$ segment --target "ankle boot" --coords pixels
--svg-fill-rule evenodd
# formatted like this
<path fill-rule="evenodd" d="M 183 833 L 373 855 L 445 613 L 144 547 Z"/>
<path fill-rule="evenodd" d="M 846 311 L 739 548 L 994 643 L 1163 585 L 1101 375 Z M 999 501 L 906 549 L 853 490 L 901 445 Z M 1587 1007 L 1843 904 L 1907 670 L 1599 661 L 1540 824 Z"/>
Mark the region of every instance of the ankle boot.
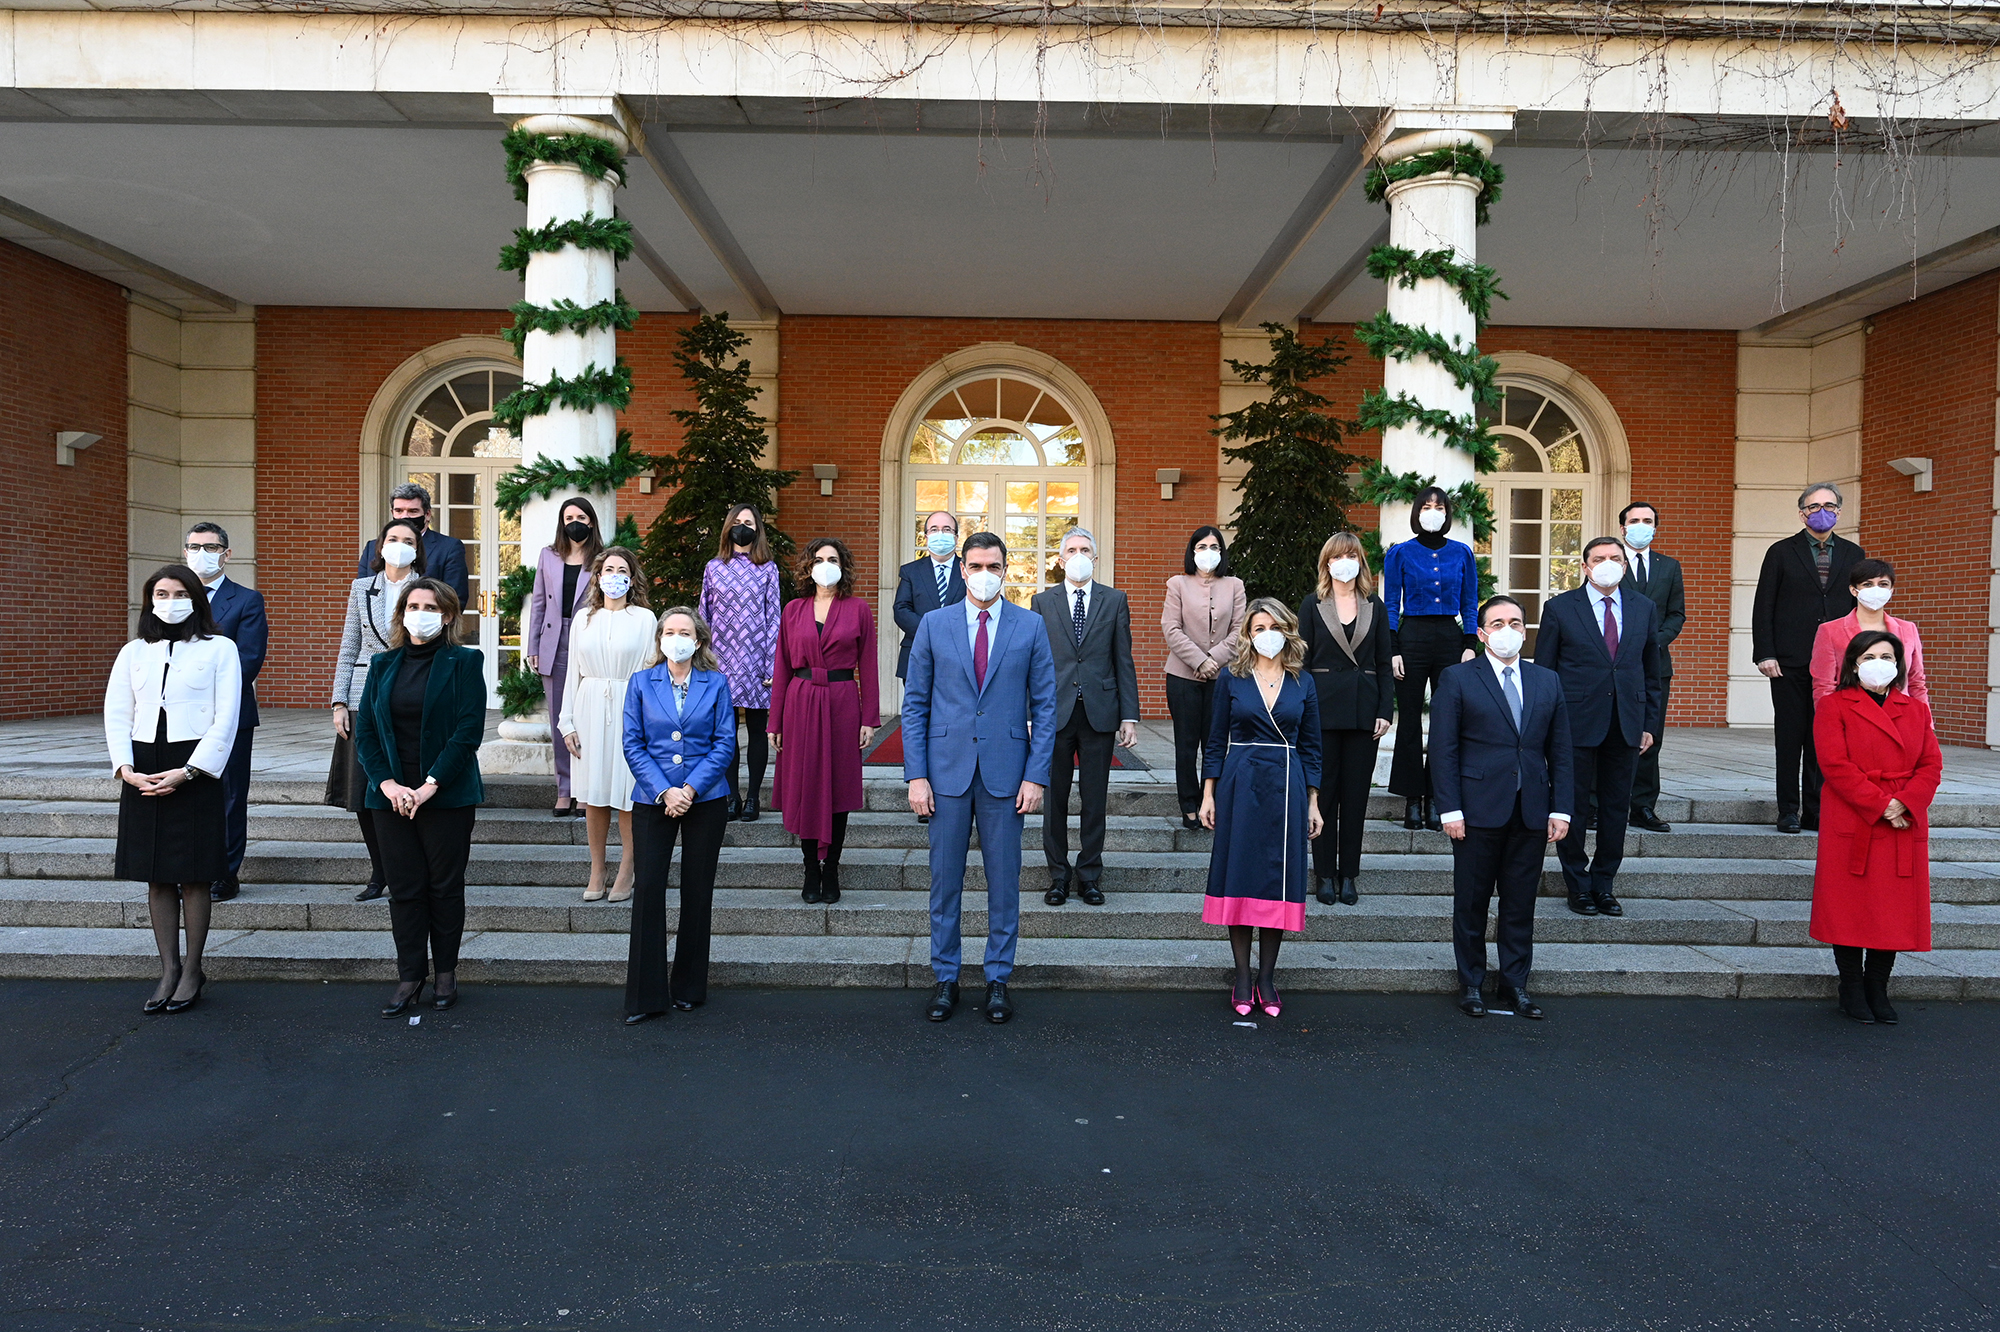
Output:
<path fill-rule="evenodd" d="M 1433 799 L 1427 798 L 1424 802 L 1424 827 L 1432 831 L 1441 831 L 1443 826 Z"/>
<path fill-rule="evenodd" d="M 1420 829 L 1423 825 L 1422 801 L 1415 799 L 1407 799 L 1403 823 L 1405 828 L 1412 831 Z"/>
<path fill-rule="evenodd" d="M 841 891 L 839 881 L 839 860 L 837 851 L 827 857 L 822 869 L 822 901 L 827 904 L 834 904 L 840 901 Z"/>
<path fill-rule="evenodd" d="M 1862 988 L 1866 1006 L 1876 1022 L 1894 1026 L 1898 1021 L 1898 1016 L 1887 995 L 1887 976 L 1868 975 L 1863 979 Z"/>
<path fill-rule="evenodd" d="M 822 870 L 816 847 L 808 842 L 804 849 L 804 883 L 802 891 L 802 900 L 809 904 L 817 904 L 823 901 Z"/>
<path fill-rule="evenodd" d="M 1865 982 L 1842 980 L 1839 985 L 1839 1003 L 1841 1011 L 1849 1018 L 1865 1024 L 1872 1024 L 1877 1021 L 1864 992 Z"/>

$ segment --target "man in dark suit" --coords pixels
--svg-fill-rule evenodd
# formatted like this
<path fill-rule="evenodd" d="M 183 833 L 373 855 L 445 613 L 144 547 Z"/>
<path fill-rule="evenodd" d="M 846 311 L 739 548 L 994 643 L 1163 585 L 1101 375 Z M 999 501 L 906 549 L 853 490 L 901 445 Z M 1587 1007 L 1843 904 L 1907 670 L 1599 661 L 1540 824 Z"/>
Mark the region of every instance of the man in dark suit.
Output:
<path fill-rule="evenodd" d="M 1479 635 L 1486 655 L 1445 669 L 1431 704 L 1429 742 L 1433 790 L 1454 855 L 1454 949 L 1461 990 L 1458 1006 L 1471 1017 L 1487 1013 L 1481 991 L 1486 973 L 1485 926 L 1496 888 L 1499 897 L 1496 939 L 1501 982 L 1496 1004 L 1526 1018 L 1541 1019 L 1543 1011 L 1527 994 L 1537 890 L 1546 846 L 1563 838 L 1571 825 L 1572 747 L 1564 689 L 1553 672 L 1519 659 L 1525 642 L 1524 614 L 1518 602 L 1501 594 L 1479 608 Z"/>
<path fill-rule="evenodd" d="M 1809 486 L 1798 499 L 1802 531 L 1769 546 L 1762 565 L 1752 611 L 1752 655 L 1759 671 L 1768 678 L 1772 696 L 1777 767 L 1778 831 L 1793 833 L 1817 828 L 1822 778 L 1814 749 L 1810 660 L 1819 625 L 1849 614 L 1856 604 L 1848 584 L 1849 570 L 1866 555 L 1859 545 L 1834 534 L 1844 497 L 1831 482 Z"/>
<path fill-rule="evenodd" d="M 247 845 L 247 799 L 255 728 L 260 722 L 253 685 L 266 655 L 269 632 L 262 593 L 227 578 L 223 570 L 231 555 L 228 533 L 211 521 L 192 525 L 186 538 L 184 554 L 189 567 L 203 580 L 219 635 L 230 639 L 237 649 L 242 675 L 242 692 L 237 735 L 224 773 L 225 827 L 227 850 L 227 876 L 211 884 L 211 901 L 232 900 L 240 891 L 239 876 Z"/>
<path fill-rule="evenodd" d="M 896 675 L 900 680 L 906 678 L 911 647 L 921 618 L 932 610 L 964 601 L 966 594 L 962 561 L 957 557 L 958 522 L 950 512 L 939 510 L 926 515 L 925 526 L 927 555 L 902 565 L 892 606 L 894 619 L 902 634 Z"/>
<path fill-rule="evenodd" d="M 1569 709 L 1575 791 L 1567 798 L 1573 810 L 1582 810 L 1594 795 L 1598 811 L 1595 856 L 1586 858 L 1583 820 L 1574 820 L 1558 846 L 1571 911 L 1581 915 L 1623 915 L 1612 888 L 1622 860 L 1637 758 L 1653 744 L 1663 725 L 1664 701 L 1660 675 L 1656 608 L 1648 598 L 1622 589 L 1627 573 L 1622 542 L 1601 536 L 1586 543 L 1583 556 L 1585 585 L 1547 600 L 1542 609 L 1534 660 L 1558 675 Z"/>
<path fill-rule="evenodd" d="M 391 517 L 417 522 L 422 533 L 426 576 L 441 580 L 453 588 L 466 612 L 471 614 L 468 567 L 462 540 L 428 528 L 432 505 L 429 492 L 419 484 L 405 482 L 391 491 Z M 364 544 L 358 563 L 356 577 L 368 577 L 372 572 L 376 542 L 372 539 Z"/>
<path fill-rule="evenodd" d="M 1636 501 L 1626 506 L 1620 514 L 1628 572 L 1622 590 L 1649 598 L 1659 613 L 1656 628 L 1663 713 L 1669 704 L 1673 669 L 1670 646 L 1680 634 L 1686 621 L 1683 577 L 1680 562 L 1651 548 L 1657 533 L 1658 511 L 1655 505 Z M 1630 823 L 1654 832 L 1670 832 L 1671 828 L 1654 809 L 1660 792 L 1659 762 L 1664 739 L 1663 732 L 1655 732 L 1653 745 L 1638 757 L 1632 793 Z"/>
<path fill-rule="evenodd" d="M 1114 744 L 1129 748 L 1136 743 L 1138 699 L 1128 600 L 1123 591 L 1094 581 L 1094 537 L 1080 526 L 1065 535 L 1060 550 L 1066 581 L 1036 594 L 1030 604 L 1046 624 L 1056 671 L 1055 734 L 1049 791 L 1043 818 L 1044 851 L 1051 879 L 1044 901 L 1056 907 L 1067 902 L 1073 874 L 1079 896 L 1089 905 L 1103 905 L 1102 877 L 1109 776 Z M 1067 808 L 1075 768 L 1081 771 L 1080 845 L 1074 872 L 1069 861 Z"/>

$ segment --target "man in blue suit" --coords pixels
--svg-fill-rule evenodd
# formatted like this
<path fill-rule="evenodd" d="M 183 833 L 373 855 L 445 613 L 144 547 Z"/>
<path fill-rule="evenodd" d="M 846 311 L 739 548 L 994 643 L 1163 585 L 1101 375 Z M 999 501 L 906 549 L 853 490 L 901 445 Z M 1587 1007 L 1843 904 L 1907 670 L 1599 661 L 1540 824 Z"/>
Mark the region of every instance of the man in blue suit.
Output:
<path fill-rule="evenodd" d="M 913 812 L 930 818 L 932 963 L 937 984 L 927 1015 L 933 1023 L 949 1019 L 957 1001 L 961 954 L 961 900 L 971 832 L 978 827 L 986 878 L 989 924 L 984 1011 L 990 1022 L 1005 1023 L 1014 1013 L 1007 993 L 1019 932 L 1019 885 L 1024 817 L 1039 810 L 1049 778 L 1055 730 L 1055 672 L 1047 633 L 1040 617 L 1001 598 L 1007 551 L 999 536 L 979 531 L 964 543 L 967 601 L 927 613 L 918 626 L 909 659 L 903 713 L 905 771 Z"/>
<path fill-rule="evenodd" d="M 426 576 L 438 579 L 450 585 L 459 597 L 461 607 L 470 612 L 469 578 L 464 543 L 457 538 L 428 528 L 432 505 L 429 492 L 419 484 L 405 482 L 391 491 L 391 517 L 416 521 L 422 534 Z M 368 577 L 372 572 L 376 542 L 372 539 L 364 544 L 357 566 L 357 578 Z"/>
<path fill-rule="evenodd" d="M 1614 537 L 1598 537 L 1584 546 L 1585 585 L 1552 598 L 1543 605 L 1535 655 L 1536 662 L 1557 672 L 1569 707 L 1576 789 L 1566 797 L 1579 817 L 1587 812 L 1593 794 L 1597 811 L 1595 855 L 1586 860 L 1584 817 L 1575 819 L 1558 848 L 1571 911 L 1582 916 L 1623 915 L 1612 888 L 1623 857 L 1637 761 L 1663 729 L 1664 711 L 1657 608 L 1647 596 L 1622 587 L 1628 573 L 1623 543 Z"/>
<path fill-rule="evenodd" d="M 227 848 L 227 877 L 211 884 L 211 901 L 229 901 L 240 892 L 239 874 L 247 846 L 247 799 L 255 728 L 260 722 L 253 685 L 267 653 L 268 629 L 264 600 L 260 592 L 228 579 L 223 571 L 232 553 L 227 532 L 216 523 L 202 522 L 190 528 L 185 544 L 185 559 L 190 569 L 203 580 L 218 633 L 234 642 L 241 665 L 242 695 L 237 736 L 224 773 L 225 825 Z"/>
<path fill-rule="evenodd" d="M 1572 787 L 1572 750 L 1568 709 L 1561 684 L 1553 672 L 1519 659 L 1525 640 L 1524 614 L 1518 602 L 1501 594 L 1480 606 L 1478 636 L 1486 648 L 1485 656 L 1444 669 L 1431 704 L 1429 742 L 1432 783 L 1444 832 L 1452 839 L 1454 860 L 1454 949 L 1461 990 L 1458 1007 L 1472 1018 L 1487 1012 L 1481 992 L 1486 973 L 1485 925 L 1496 889 L 1499 897 L 1496 940 L 1501 979 L 1497 1004 L 1523 1017 L 1541 1019 L 1543 1012 L 1527 993 L 1537 892 L 1546 846 L 1561 839 L 1572 825 L 1568 800 Z"/>

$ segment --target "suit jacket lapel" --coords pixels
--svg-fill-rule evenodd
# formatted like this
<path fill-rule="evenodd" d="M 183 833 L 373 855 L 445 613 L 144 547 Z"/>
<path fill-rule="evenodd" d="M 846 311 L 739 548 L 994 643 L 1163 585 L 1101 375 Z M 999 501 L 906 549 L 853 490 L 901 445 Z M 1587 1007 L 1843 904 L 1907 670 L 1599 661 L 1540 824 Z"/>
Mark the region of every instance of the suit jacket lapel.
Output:
<path fill-rule="evenodd" d="M 1016 631 L 1015 621 L 1026 613 L 1017 606 L 1010 606 L 1007 612 L 998 617 L 997 622 L 989 622 L 988 628 L 991 635 L 989 646 L 986 684 L 990 685 L 996 673 L 996 668 L 1003 652 Z M 975 688 L 982 696 L 984 687 L 975 680 Z M 968 647 L 968 664 L 969 668 L 971 653 Z"/>
<path fill-rule="evenodd" d="M 1479 674 L 1488 692 L 1496 703 L 1503 718 L 1519 736 L 1521 728 L 1516 726 L 1499 679 L 1488 660 L 1482 655 L 1472 663 L 1479 667 Z M 1525 674 L 1517 660 L 1515 668 L 1518 682 L 1517 687 L 1521 689 L 1523 700 L 1522 724 L 1526 722 L 1528 714 L 1528 698 L 1525 686 Z"/>
<path fill-rule="evenodd" d="M 1898 723 L 1899 715 L 1907 704 L 1907 697 L 1901 691 L 1892 688 L 1886 702 L 1879 705 L 1867 698 L 1856 698 L 1854 705 L 1895 740 L 1899 748 L 1907 755 L 1910 748 Z"/>
<path fill-rule="evenodd" d="M 970 643 L 971 635 L 963 620 L 953 617 L 950 635 L 951 651 L 957 655 L 962 664 L 967 684 L 976 696 L 981 687 L 975 676 L 973 653 Z M 997 627 L 989 621 L 989 634 Z M 991 662 L 991 644 L 989 640 L 989 669 Z"/>

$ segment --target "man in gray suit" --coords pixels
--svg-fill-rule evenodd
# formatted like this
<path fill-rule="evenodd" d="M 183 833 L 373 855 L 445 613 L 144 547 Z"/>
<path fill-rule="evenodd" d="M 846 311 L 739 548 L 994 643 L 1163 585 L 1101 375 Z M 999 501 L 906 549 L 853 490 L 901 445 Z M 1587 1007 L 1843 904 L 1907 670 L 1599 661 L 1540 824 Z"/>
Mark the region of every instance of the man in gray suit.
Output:
<path fill-rule="evenodd" d="M 1628 570 L 1622 589 L 1648 597 L 1659 610 L 1655 639 L 1658 649 L 1662 707 L 1666 706 L 1674 670 L 1669 645 L 1679 636 L 1686 621 L 1682 567 L 1677 559 L 1654 551 L 1658 517 L 1656 505 L 1634 501 L 1622 510 L 1619 519 Z M 1639 756 L 1631 796 L 1630 824 L 1656 832 L 1668 832 L 1672 829 L 1654 810 L 1660 791 L 1660 754 L 1664 733 L 1656 734 L 1652 746 Z"/>
<path fill-rule="evenodd" d="M 1034 595 L 1030 606 L 1045 621 L 1056 670 L 1055 731 L 1048 797 L 1043 813 L 1043 843 L 1052 882 L 1044 898 L 1051 907 L 1065 904 L 1074 880 L 1079 897 L 1089 905 L 1103 905 L 1102 878 L 1109 776 L 1114 744 L 1130 749 L 1136 742 L 1138 703 L 1128 599 L 1121 590 L 1093 581 L 1095 552 L 1092 534 L 1079 526 L 1066 534 L 1060 549 L 1066 581 Z M 1081 769 L 1080 848 L 1073 871 L 1069 859 L 1067 812 L 1072 776 Z"/>

